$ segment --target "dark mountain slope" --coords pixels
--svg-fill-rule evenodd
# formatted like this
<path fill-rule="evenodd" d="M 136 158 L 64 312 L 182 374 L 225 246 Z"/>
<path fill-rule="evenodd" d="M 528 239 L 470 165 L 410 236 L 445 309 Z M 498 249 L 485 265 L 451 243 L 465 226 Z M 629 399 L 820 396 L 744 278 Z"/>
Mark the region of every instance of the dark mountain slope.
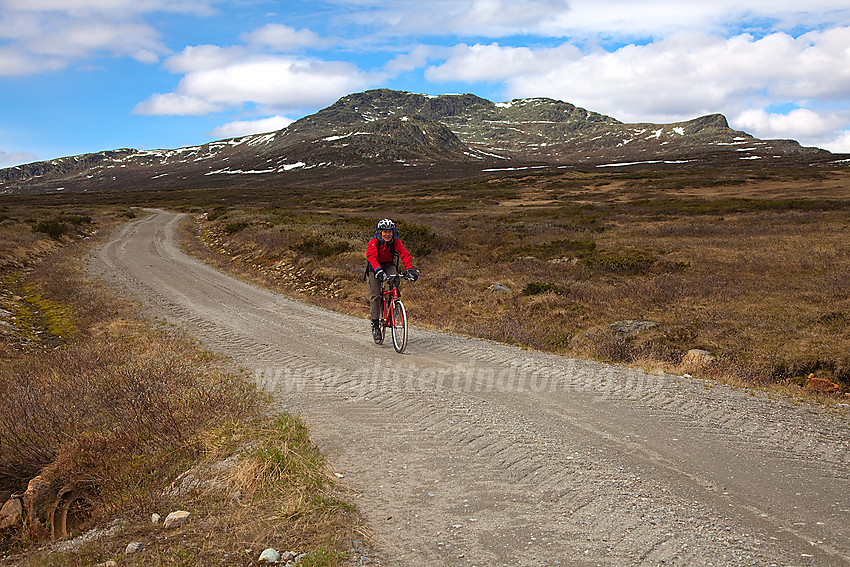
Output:
<path fill-rule="evenodd" d="M 191 187 L 360 183 L 377 180 L 411 180 L 440 174 L 444 177 L 478 175 L 487 170 L 526 167 L 532 165 L 590 167 L 637 162 L 697 163 L 720 162 L 741 164 L 741 160 L 832 160 L 831 153 L 815 148 L 805 148 L 790 140 L 761 140 L 730 128 L 723 115 L 712 115 L 674 124 L 630 124 L 557 100 L 537 98 L 494 103 L 471 94 L 432 96 L 387 90 L 374 90 L 350 95 L 280 131 L 207 143 L 199 146 L 167 150 L 141 151 L 123 149 L 54 160 L 0 170 L 0 194 Z"/>

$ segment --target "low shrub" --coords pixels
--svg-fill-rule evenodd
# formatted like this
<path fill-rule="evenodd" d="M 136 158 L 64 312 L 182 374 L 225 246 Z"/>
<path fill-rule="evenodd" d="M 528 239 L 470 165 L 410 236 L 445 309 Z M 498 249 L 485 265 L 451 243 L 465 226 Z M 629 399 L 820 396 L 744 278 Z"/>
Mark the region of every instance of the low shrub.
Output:
<path fill-rule="evenodd" d="M 569 290 L 561 286 L 549 283 L 541 282 L 530 282 L 522 289 L 522 294 L 527 296 L 548 293 L 552 293 L 560 295 L 569 295 Z"/>
<path fill-rule="evenodd" d="M 401 240 L 403 241 L 406 248 L 410 251 L 414 258 L 426 256 L 435 251 L 446 249 L 448 246 L 448 240 L 439 236 L 434 229 L 429 226 L 406 221 L 399 221 L 398 226 Z"/>
<path fill-rule="evenodd" d="M 350 250 L 352 246 L 349 242 L 342 240 L 332 240 L 322 235 L 306 235 L 300 243 L 292 247 L 293 250 L 305 255 L 311 256 L 317 259 L 322 259 L 341 254 Z"/>
<path fill-rule="evenodd" d="M 591 239 L 560 239 L 549 242 L 540 244 L 523 246 L 515 248 L 509 252 L 508 258 L 514 258 L 526 256 L 531 256 L 543 260 L 547 260 L 555 258 L 571 256 L 576 257 L 584 257 L 593 253 L 596 249 L 596 242 Z"/>
<path fill-rule="evenodd" d="M 17 489 L 55 459 L 67 444 L 91 434 L 106 435 L 112 445 L 119 445 L 137 454 L 182 450 L 190 446 L 195 435 L 211 423 L 245 414 L 259 399 L 249 384 L 237 377 L 205 369 L 195 354 L 172 338 L 146 334 L 135 340 L 117 338 L 83 343 L 48 353 L 32 354 L 0 369 L 0 444 L 4 449 L 0 458 L 0 485 Z M 148 348 L 159 354 L 151 358 Z M 66 471 L 73 476 L 84 471 Z"/>
<path fill-rule="evenodd" d="M 600 271 L 609 272 L 627 275 L 633 275 L 643 273 L 649 270 L 656 263 L 656 259 L 651 255 L 644 253 L 626 253 L 606 254 L 595 255 L 585 258 L 585 263 L 587 266 Z"/>
<path fill-rule="evenodd" d="M 227 223 L 224 228 L 224 230 L 228 235 L 232 235 L 248 227 L 249 223 L 245 221 L 238 221 L 240 222 Z"/>
<path fill-rule="evenodd" d="M 575 337 L 570 346 L 577 353 L 591 358 L 608 362 L 628 362 L 633 359 L 632 346 L 632 340 L 624 335 L 606 330 L 594 330 Z"/>
<path fill-rule="evenodd" d="M 225 215 L 228 211 L 228 207 L 224 206 L 218 206 L 214 208 L 207 214 L 206 219 L 208 221 L 213 221 L 218 219 Z"/>
<path fill-rule="evenodd" d="M 84 224 L 91 224 L 93 221 L 91 216 L 87 215 L 76 215 L 61 215 L 58 219 L 62 221 L 67 222 L 73 225 L 78 226 Z"/>
<path fill-rule="evenodd" d="M 44 233 L 51 237 L 51 238 L 58 239 L 68 231 L 68 224 L 56 218 L 48 220 L 40 221 L 34 224 L 33 228 L 33 232 Z"/>
<path fill-rule="evenodd" d="M 63 214 L 49 219 L 38 221 L 33 221 L 33 231 L 39 233 L 44 233 L 54 239 L 58 239 L 69 231 L 72 225 L 78 227 L 83 224 L 89 224 L 93 222 L 92 217 L 88 215 L 70 214 Z"/>

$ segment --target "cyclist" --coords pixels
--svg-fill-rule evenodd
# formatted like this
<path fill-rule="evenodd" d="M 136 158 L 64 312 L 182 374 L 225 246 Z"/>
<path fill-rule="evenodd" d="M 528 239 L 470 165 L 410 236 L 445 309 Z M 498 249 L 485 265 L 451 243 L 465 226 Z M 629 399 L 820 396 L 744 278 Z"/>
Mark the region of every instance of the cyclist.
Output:
<path fill-rule="evenodd" d="M 365 278 L 368 286 L 373 337 L 376 341 L 380 341 L 382 332 L 379 322 L 381 315 L 381 282 L 393 276 L 400 275 L 398 261 L 401 260 L 406 270 L 406 276 L 412 281 L 416 281 L 418 274 L 413 267 L 412 258 L 401 241 L 396 227 L 392 220 L 384 218 L 377 223 L 374 237 L 368 243 L 366 252 L 367 264 Z"/>

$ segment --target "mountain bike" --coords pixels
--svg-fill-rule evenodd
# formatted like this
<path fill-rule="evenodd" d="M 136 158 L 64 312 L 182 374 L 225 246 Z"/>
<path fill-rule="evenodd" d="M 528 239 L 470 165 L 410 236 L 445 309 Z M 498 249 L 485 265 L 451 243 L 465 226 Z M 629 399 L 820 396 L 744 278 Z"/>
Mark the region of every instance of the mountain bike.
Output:
<path fill-rule="evenodd" d="M 396 352 L 400 353 L 404 351 L 407 342 L 408 322 L 405 308 L 400 298 L 399 286 L 401 278 L 410 279 L 405 275 L 394 275 L 381 283 L 382 299 L 380 324 L 382 328 L 380 340 L 375 339 L 376 344 L 382 344 L 386 335 L 387 328 L 391 329 L 393 345 Z"/>

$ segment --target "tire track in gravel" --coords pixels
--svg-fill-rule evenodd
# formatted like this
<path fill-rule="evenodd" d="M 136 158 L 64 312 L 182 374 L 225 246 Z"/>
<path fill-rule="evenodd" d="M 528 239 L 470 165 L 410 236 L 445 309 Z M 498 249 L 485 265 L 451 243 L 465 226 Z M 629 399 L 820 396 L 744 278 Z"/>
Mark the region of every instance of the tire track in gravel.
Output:
<path fill-rule="evenodd" d="M 450 334 L 413 329 L 405 356 L 372 344 L 366 321 L 310 306 L 235 280 L 179 252 L 173 238 L 179 216 L 159 211 L 118 228 L 109 243 L 93 252 L 92 269 L 140 299 L 152 314 L 187 329 L 207 347 L 230 356 L 273 395 L 278 408 L 302 415 L 329 460 L 360 493 L 357 503 L 375 534 L 382 564 L 392 565 L 850 565 L 850 426 L 846 417 L 677 376 L 658 375 L 535 352 Z"/>

